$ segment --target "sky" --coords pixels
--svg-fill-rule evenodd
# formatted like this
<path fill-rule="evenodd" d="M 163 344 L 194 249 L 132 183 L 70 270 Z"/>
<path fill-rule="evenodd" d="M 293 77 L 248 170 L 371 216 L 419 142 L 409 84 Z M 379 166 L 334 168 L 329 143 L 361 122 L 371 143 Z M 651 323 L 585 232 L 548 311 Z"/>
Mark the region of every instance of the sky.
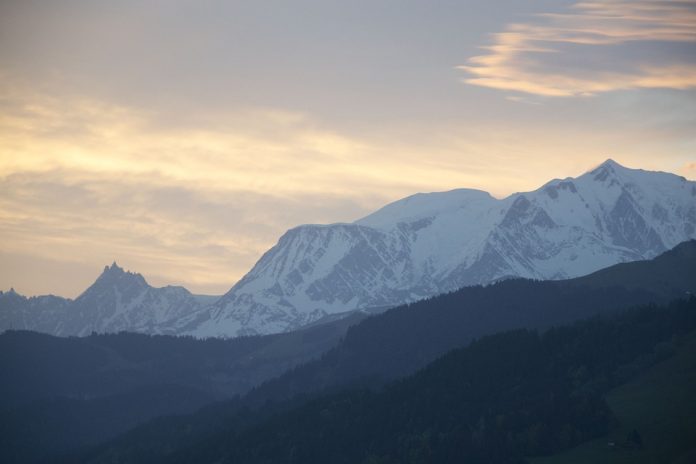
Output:
<path fill-rule="evenodd" d="M 195 293 L 224 294 L 288 228 L 307 223 L 351 222 L 390 202 L 414 193 L 467 187 L 485 190 L 498 197 L 535 189 L 550 179 L 580 175 L 610 157 L 628 167 L 668 171 L 696 180 L 696 1 L 626 0 L 567 1 L 563 0 L 343 0 L 248 1 L 180 0 L 136 1 L 76 0 L 3 0 L 0 4 L 0 287 L 28 295 L 49 294 L 76 298 L 111 261 L 143 275 L 154 286 L 183 285 Z"/>

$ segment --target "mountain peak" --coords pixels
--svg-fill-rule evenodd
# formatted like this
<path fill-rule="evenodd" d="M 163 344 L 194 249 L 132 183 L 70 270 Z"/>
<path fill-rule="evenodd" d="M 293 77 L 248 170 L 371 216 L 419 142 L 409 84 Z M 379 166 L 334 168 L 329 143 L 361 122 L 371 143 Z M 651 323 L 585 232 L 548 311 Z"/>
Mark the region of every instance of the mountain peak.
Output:
<path fill-rule="evenodd" d="M 12 287 L 7 291 L 0 291 L 0 295 L 16 297 L 23 297 Z"/>
<path fill-rule="evenodd" d="M 624 170 L 629 169 L 610 158 L 609 158 L 590 171 L 592 173 L 603 171 L 611 171 Z"/>
<path fill-rule="evenodd" d="M 609 158 L 602 163 L 601 163 L 599 167 L 625 168 L 623 166 L 611 158 Z"/>
<path fill-rule="evenodd" d="M 96 280 L 94 285 L 122 285 L 128 282 L 134 283 L 140 286 L 149 286 L 141 274 L 128 271 L 125 270 L 114 261 L 109 267 L 109 265 L 105 266 L 103 272 Z"/>
<path fill-rule="evenodd" d="M 595 168 L 591 170 L 588 174 L 592 175 L 593 180 L 603 182 L 610 178 L 615 179 L 618 173 L 623 172 L 629 170 L 609 157 L 608 159 Z"/>
<path fill-rule="evenodd" d="M 122 274 L 125 272 L 123 268 L 119 267 L 116 262 L 115 260 L 111 265 L 112 266 L 106 265 L 104 268 L 102 275 L 105 274 Z"/>

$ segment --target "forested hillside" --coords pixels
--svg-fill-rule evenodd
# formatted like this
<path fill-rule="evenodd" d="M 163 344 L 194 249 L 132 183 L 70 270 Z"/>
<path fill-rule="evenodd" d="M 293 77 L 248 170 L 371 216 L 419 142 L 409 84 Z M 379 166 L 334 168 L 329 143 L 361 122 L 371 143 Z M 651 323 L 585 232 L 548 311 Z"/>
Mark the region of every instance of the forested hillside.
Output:
<path fill-rule="evenodd" d="M 429 462 L 518 463 L 531 456 L 555 453 L 606 433 L 614 419 L 602 396 L 613 387 L 623 384 L 656 363 L 671 356 L 690 332 L 696 331 L 696 297 L 663 306 L 640 307 L 611 317 L 597 317 L 566 327 L 555 328 L 542 333 L 526 330 L 517 330 L 484 337 L 467 347 L 450 352 L 413 376 L 391 384 L 379 391 L 350 390 L 317 398 L 297 407 L 275 413 L 264 412 L 268 417 L 259 424 L 246 413 L 231 415 L 224 427 L 199 436 L 181 421 L 174 428 L 179 432 L 174 442 L 171 436 L 160 434 L 162 422 L 141 428 L 83 458 L 84 462 L 163 462 L 296 463 L 319 462 L 346 463 L 425 463 Z"/>

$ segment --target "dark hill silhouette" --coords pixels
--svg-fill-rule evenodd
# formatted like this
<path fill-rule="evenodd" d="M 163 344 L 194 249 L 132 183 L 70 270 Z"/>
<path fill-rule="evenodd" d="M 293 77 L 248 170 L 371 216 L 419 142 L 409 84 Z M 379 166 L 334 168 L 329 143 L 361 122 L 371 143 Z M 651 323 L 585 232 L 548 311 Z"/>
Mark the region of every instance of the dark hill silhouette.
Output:
<path fill-rule="evenodd" d="M 350 325 L 363 319 L 366 315 L 356 314 L 347 318 L 292 333 L 225 340 L 217 339 L 198 340 L 190 337 L 158 336 L 131 333 L 95 334 L 85 337 L 60 337 L 24 331 L 10 331 L 0 335 L 0 442 L 0 463 L 44 462 L 46 458 L 80 446 L 95 444 L 115 436 L 143 422 L 162 415 L 190 413 L 209 403 L 243 394 L 258 383 L 278 375 L 297 364 L 311 360 L 337 343 Z"/>
<path fill-rule="evenodd" d="M 243 410 L 222 420 L 199 414 L 191 418 L 164 418 L 155 423 L 135 430 L 106 445 L 71 459 L 92 464 L 111 463 L 290 463 L 491 463 L 495 464 L 524 463 L 526 457 L 556 453 L 607 433 L 613 417 L 601 395 L 671 356 L 696 329 L 696 296 L 661 307 L 650 305 L 557 328 L 542 333 L 522 329 L 485 336 L 466 347 L 449 352 L 414 375 L 390 384 L 378 391 L 354 389 L 319 396 L 300 405 L 268 406 L 253 414 Z"/>

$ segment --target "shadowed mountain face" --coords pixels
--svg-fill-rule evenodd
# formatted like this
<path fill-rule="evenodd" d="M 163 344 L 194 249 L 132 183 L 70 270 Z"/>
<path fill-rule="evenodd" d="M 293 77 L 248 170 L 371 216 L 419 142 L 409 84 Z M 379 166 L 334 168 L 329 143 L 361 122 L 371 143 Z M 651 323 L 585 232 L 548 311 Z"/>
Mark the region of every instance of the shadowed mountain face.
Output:
<path fill-rule="evenodd" d="M 415 195 L 393 203 L 352 224 L 308 225 L 290 230 L 267 252 L 247 275 L 208 310 L 207 320 L 191 332 L 199 336 L 278 332 L 295 328 L 328 314 L 361 308 L 394 305 L 446 292 L 467 285 L 486 284 L 505 278 L 563 279 L 583 275 L 617 263 L 651 258 L 684 241 L 696 237 L 696 183 L 672 174 L 629 169 L 610 160 L 576 179 L 554 180 L 533 192 L 515 194 L 502 200 L 495 199 L 486 192 L 467 190 Z"/>
<path fill-rule="evenodd" d="M 628 169 L 610 160 L 576 179 L 554 180 L 535 191 L 515 194 L 499 201 L 484 192 L 464 189 L 441 193 L 419 194 L 397 201 L 352 224 L 304 225 L 288 231 L 229 292 L 220 298 L 195 296 L 182 287 L 153 288 L 138 274 L 129 273 L 115 265 L 106 268 L 97 281 L 74 301 L 51 297 L 25 298 L 10 292 L 0 294 L 0 329 L 30 329 L 57 335 L 86 335 L 93 332 L 131 331 L 154 334 L 187 334 L 199 337 L 219 336 L 226 337 L 284 332 L 350 311 L 389 307 L 447 292 L 469 285 L 488 284 L 505 278 L 564 279 L 586 274 L 617 263 L 651 258 L 683 241 L 696 238 L 696 183 L 672 174 Z"/>

